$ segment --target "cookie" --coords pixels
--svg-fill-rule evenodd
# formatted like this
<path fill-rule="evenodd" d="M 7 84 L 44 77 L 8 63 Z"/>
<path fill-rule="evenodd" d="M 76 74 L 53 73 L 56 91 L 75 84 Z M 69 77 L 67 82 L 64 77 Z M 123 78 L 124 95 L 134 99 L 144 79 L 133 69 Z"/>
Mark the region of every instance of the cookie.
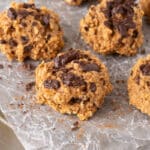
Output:
<path fill-rule="evenodd" d="M 55 57 L 56 55 L 63 46 L 64 45 L 63 38 L 63 33 L 60 27 L 59 22 L 59 17 L 52 11 L 44 7 L 38 8 L 32 3 L 13 3 L 9 9 L 1 13 L 0 18 L 0 48 L 1 52 L 5 54 L 9 60 L 13 60 L 15 59 L 19 61 L 24 61 L 24 59 L 29 58 L 33 59 L 34 60 L 44 59 L 49 59 Z"/>
<path fill-rule="evenodd" d="M 148 0 L 140 0 L 140 3 L 145 15 L 150 17 L 150 1 Z"/>
<path fill-rule="evenodd" d="M 129 95 L 130 103 L 131 104 L 137 108 L 142 112 L 147 114 L 150 115 L 150 55 L 149 55 L 146 57 L 138 60 L 134 67 L 132 69 L 131 74 L 128 81 L 128 91 Z"/>
<path fill-rule="evenodd" d="M 61 113 L 66 114 L 73 114 L 78 116 L 80 120 L 85 120 L 92 116 L 96 111 L 97 109 L 101 107 L 104 101 L 104 97 L 111 92 L 112 88 L 109 78 L 108 72 L 106 68 L 99 59 L 94 56 L 89 52 L 81 50 L 76 50 L 70 49 L 69 51 L 59 54 L 53 61 L 45 63 L 44 62 L 39 65 L 36 70 L 36 86 L 38 103 L 43 104 L 47 104 L 53 108 Z"/>
<path fill-rule="evenodd" d="M 87 43 L 94 48 L 93 49 L 99 53 L 106 55 L 107 54 L 117 53 L 121 55 L 125 55 L 128 56 L 133 55 L 137 53 L 137 49 L 142 45 L 143 41 L 142 24 L 142 20 L 143 12 L 139 5 L 134 1 L 136 0 L 102 0 L 102 2 L 96 6 L 92 6 L 90 7 L 88 12 L 85 17 L 81 20 L 80 25 L 80 31 L 82 36 L 86 43 Z"/>
<path fill-rule="evenodd" d="M 65 2 L 66 2 L 70 5 L 77 6 L 81 4 L 84 0 L 65 0 Z"/>

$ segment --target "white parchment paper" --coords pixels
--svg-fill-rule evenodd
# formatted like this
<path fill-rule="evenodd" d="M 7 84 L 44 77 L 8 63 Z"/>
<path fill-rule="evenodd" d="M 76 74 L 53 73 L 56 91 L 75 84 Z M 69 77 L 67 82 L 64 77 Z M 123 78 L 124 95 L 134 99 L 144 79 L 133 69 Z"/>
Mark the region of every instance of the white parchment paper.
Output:
<path fill-rule="evenodd" d="M 150 150 L 150 117 L 143 114 L 128 104 L 128 100 L 126 82 L 132 66 L 138 58 L 143 57 L 150 53 L 150 43 L 149 39 L 150 35 L 150 26 L 144 21 L 143 29 L 145 37 L 145 42 L 143 47 L 146 51 L 145 55 L 140 53 L 136 56 L 132 57 L 123 57 L 115 55 L 106 57 L 98 55 L 97 56 L 101 58 L 108 68 L 110 72 L 112 82 L 114 86 L 114 90 L 112 94 L 106 98 L 103 108 L 98 111 L 90 120 L 82 122 L 78 120 L 75 116 L 62 115 L 48 107 L 35 104 L 35 90 L 28 92 L 25 89 L 25 84 L 34 81 L 34 71 L 23 69 L 22 64 L 15 62 L 8 62 L 6 58 L 0 53 L 0 64 L 4 64 L 4 68 L 0 70 L 0 93 L 0 107 L 5 115 L 6 118 L 27 150 Z M 89 6 L 95 3 L 94 0 L 79 7 L 73 7 L 66 5 L 63 0 L 38 0 L 34 2 L 39 6 L 44 5 L 58 13 L 61 19 L 61 25 L 64 30 L 66 44 L 64 49 L 68 49 L 69 47 L 93 50 L 81 40 L 79 32 L 79 21 L 86 13 Z M 3 1 L 0 1 L 0 9 L 2 10 L 8 7 L 11 0 L 7 0 Z M 72 131 L 72 126 L 77 120 L 79 123 L 79 129 Z M 27 63 L 29 63 L 37 65 L 39 62 L 28 61 Z"/>

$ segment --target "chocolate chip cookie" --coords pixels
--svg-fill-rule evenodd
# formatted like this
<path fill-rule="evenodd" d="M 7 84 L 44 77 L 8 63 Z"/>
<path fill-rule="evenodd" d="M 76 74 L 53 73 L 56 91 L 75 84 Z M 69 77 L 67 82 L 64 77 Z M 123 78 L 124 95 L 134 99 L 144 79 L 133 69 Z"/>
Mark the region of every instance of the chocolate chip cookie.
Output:
<path fill-rule="evenodd" d="M 116 53 L 129 56 L 137 53 L 137 49 L 142 45 L 143 41 L 142 24 L 142 20 L 143 12 L 139 5 L 134 1 L 136 0 L 101 0 L 103 1 L 99 4 L 95 6 L 91 6 L 86 16 L 81 20 L 80 25 L 80 30 L 84 40 L 90 45 L 92 46 L 94 50 L 102 54 L 107 54 Z"/>
<path fill-rule="evenodd" d="M 150 17 L 150 1 L 148 0 L 140 0 L 140 3 L 145 15 Z"/>
<path fill-rule="evenodd" d="M 78 6 L 79 5 L 84 1 L 86 0 L 65 0 L 65 2 L 66 2 L 70 5 Z"/>
<path fill-rule="evenodd" d="M 108 72 L 106 68 L 99 59 L 94 56 L 89 52 L 81 50 L 75 50 L 71 49 L 66 52 L 59 54 L 53 61 L 45 63 L 44 62 L 39 65 L 36 70 L 36 86 L 38 103 L 43 104 L 47 104 L 53 108 L 61 113 L 65 114 L 74 114 L 78 116 L 81 120 L 85 120 L 92 116 L 96 111 L 97 109 L 101 107 L 104 101 L 104 97 L 111 92 L 112 88 L 109 78 Z"/>
<path fill-rule="evenodd" d="M 142 111 L 142 112 L 147 114 L 150 115 L 150 55 L 149 55 L 146 57 L 138 60 L 134 67 L 132 69 L 131 74 L 128 81 L 128 91 L 130 100 L 130 104 L 131 104 Z"/>
<path fill-rule="evenodd" d="M 0 18 L 0 50 L 6 55 L 9 60 L 13 60 L 15 59 L 19 61 L 24 61 L 24 59 L 28 57 L 34 60 L 45 59 L 49 59 L 55 57 L 58 52 L 63 46 L 64 45 L 63 38 L 63 33 L 60 27 L 59 22 L 59 17 L 52 11 L 44 7 L 38 8 L 32 3 L 13 3 L 9 9 L 1 13 Z"/>

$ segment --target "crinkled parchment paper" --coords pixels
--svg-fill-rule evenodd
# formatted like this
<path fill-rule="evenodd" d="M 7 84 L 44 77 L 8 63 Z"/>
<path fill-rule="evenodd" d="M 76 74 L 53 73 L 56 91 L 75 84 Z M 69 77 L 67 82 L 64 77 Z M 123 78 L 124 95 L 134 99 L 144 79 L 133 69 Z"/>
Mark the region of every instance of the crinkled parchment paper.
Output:
<path fill-rule="evenodd" d="M 146 51 L 146 54 L 139 53 L 137 56 L 131 57 L 123 57 L 115 55 L 106 57 L 98 55 L 101 58 L 108 68 L 110 72 L 112 82 L 114 86 L 114 90 L 112 94 L 107 97 L 102 109 L 99 110 L 90 120 L 82 122 L 78 120 L 75 116 L 62 115 L 48 107 L 35 104 L 35 90 L 27 91 L 25 89 L 25 85 L 34 80 L 34 72 L 27 69 L 23 69 L 22 64 L 15 62 L 8 62 L 2 54 L 0 56 L 0 64 L 4 64 L 4 68 L 0 70 L 0 77 L 2 78 L 0 81 L 0 106 L 7 120 L 10 124 L 26 149 L 29 150 L 150 150 L 150 117 L 141 113 L 133 107 L 129 106 L 127 93 L 126 82 L 132 66 L 138 58 L 145 56 L 150 52 L 150 42 L 148 41 L 150 36 L 150 26 L 144 20 L 144 26 L 143 28 L 145 36 L 145 40 L 144 47 Z M 76 48 L 93 50 L 81 40 L 79 32 L 79 21 L 86 13 L 89 5 L 94 4 L 94 0 L 80 7 L 72 7 L 65 4 L 63 0 L 37 0 L 36 3 L 39 6 L 44 5 L 59 13 L 61 20 L 61 26 L 63 27 L 65 35 L 65 49 L 72 47 Z M 3 1 L 0 1 L 0 6 L 1 10 L 8 7 L 11 0 L 7 0 Z M 78 121 L 78 127 L 75 131 L 73 124 Z M 29 61 L 25 63 L 33 63 L 38 64 L 38 62 Z"/>

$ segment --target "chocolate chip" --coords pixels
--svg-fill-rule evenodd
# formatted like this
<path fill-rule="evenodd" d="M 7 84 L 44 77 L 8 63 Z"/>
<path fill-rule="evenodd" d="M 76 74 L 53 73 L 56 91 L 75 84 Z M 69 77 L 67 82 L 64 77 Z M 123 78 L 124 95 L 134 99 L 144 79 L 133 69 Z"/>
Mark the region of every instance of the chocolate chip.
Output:
<path fill-rule="evenodd" d="M 15 20 L 17 18 L 17 14 L 15 9 L 13 8 L 9 8 L 7 12 L 7 15 L 10 19 Z"/>
<path fill-rule="evenodd" d="M 108 21 L 106 21 L 105 20 L 104 25 L 111 29 L 113 28 L 113 26 L 112 22 Z"/>
<path fill-rule="evenodd" d="M 73 98 L 75 97 L 71 98 L 70 102 L 69 100 L 69 105 L 74 105 L 76 103 L 80 103 L 82 100 L 79 98 Z"/>
<path fill-rule="evenodd" d="M 45 88 L 50 89 L 55 89 L 55 90 L 59 88 L 60 88 L 60 82 L 57 80 L 53 80 L 55 79 L 51 80 L 48 79 L 43 82 L 45 83 L 43 83 Z"/>
<path fill-rule="evenodd" d="M 148 81 L 146 82 L 147 86 L 150 86 L 150 81 Z"/>
<path fill-rule="evenodd" d="M 128 33 L 127 35 L 128 29 L 126 28 L 127 27 L 122 24 L 119 24 L 117 28 L 118 28 L 118 30 L 124 38 L 125 37 L 128 35 Z"/>
<path fill-rule="evenodd" d="M 52 37 L 51 36 L 49 33 L 46 38 L 46 40 L 48 40 Z"/>
<path fill-rule="evenodd" d="M 96 84 L 92 82 L 91 84 L 90 82 L 90 88 L 91 92 L 95 92 L 97 89 Z"/>
<path fill-rule="evenodd" d="M 9 45 L 13 47 L 15 47 L 19 44 L 13 39 L 10 39 L 9 41 Z"/>
<path fill-rule="evenodd" d="M 44 15 L 43 14 L 41 23 L 45 26 L 49 25 L 50 17 L 49 15 Z"/>
<path fill-rule="evenodd" d="M 77 86 L 81 86 L 86 85 L 86 84 L 83 78 L 76 75 L 70 72 L 68 73 L 63 73 L 61 77 L 62 80 L 65 85 L 74 87 Z"/>
<path fill-rule="evenodd" d="M 89 31 L 89 28 L 86 26 L 84 27 L 85 31 Z"/>
<path fill-rule="evenodd" d="M 27 27 L 27 24 L 24 22 L 19 23 L 24 27 Z"/>
<path fill-rule="evenodd" d="M 55 68 L 59 68 L 70 62 L 74 60 L 79 59 L 80 56 L 79 51 L 73 50 L 71 50 L 67 52 L 66 53 L 55 58 L 54 61 Z"/>
<path fill-rule="evenodd" d="M 28 37 L 24 36 L 21 36 L 22 45 L 23 44 L 27 44 L 29 40 Z"/>
<path fill-rule="evenodd" d="M 81 67 L 83 72 L 95 71 L 98 72 L 100 71 L 100 67 L 95 63 L 89 63 L 81 62 L 79 63 Z"/>
<path fill-rule="evenodd" d="M 117 1 L 113 1 L 107 2 L 107 8 L 103 10 L 102 10 L 106 17 L 107 17 L 107 21 L 104 22 L 104 25 L 111 29 L 112 30 L 113 30 L 117 29 L 120 33 L 122 36 L 123 37 L 127 37 L 128 35 L 128 30 L 131 28 L 135 28 L 135 24 L 133 20 L 134 13 L 133 6 L 135 5 L 135 1 L 133 0 L 121 0 Z M 124 19 L 118 19 L 117 14 L 121 14 L 123 18 Z"/>
<path fill-rule="evenodd" d="M 35 14 L 37 15 L 34 15 L 35 20 L 40 20 L 41 22 L 40 18 L 41 20 L 41 15 L 39 14 Z"/>
<path fill-rule="evenodd" d="M 37 22 L 33 22 L 32 25 L 33 26 L 37 26 L 39 24 Z"/>
<path fill-rule="evenodd" d="M 24 47 L 24 52 L 30 52 L 33 48 L 34 47 L 30 44 Z"/>
<path fill-rule="evenodd" d="M 148 76 L 150 75 L 150 63 L 146 63 L 148 64 L 144 64 L 140 66 L 140 69 L 143 75 Z"/>
<path fill-rule="evenodd" d="M 25 9 L 30 8 L 34 8 L 35 6 L 35 4 L 24 3 L 23 6 L 23 8 L 27 8 Z"/>
<path fill-rule="evenodd" d="M 18 16 L 18 17 L 23 18 L 24 18 L 30 15 L 30 13 L 26 10 L 20 10 L 17 12 Z"/>
<path fill-rule="evenodd" d="M 7 43 L 6 40 L 2 40 L 4 39 L 0 40 L 0 44 L 6 44 Z"/>
<path fill-rule="evenodd" d="M 135 30 L 134 29 L 132 37 L 135 38 L 137 38 L 138 34 L 138 32 L 139 31 Z"/>

